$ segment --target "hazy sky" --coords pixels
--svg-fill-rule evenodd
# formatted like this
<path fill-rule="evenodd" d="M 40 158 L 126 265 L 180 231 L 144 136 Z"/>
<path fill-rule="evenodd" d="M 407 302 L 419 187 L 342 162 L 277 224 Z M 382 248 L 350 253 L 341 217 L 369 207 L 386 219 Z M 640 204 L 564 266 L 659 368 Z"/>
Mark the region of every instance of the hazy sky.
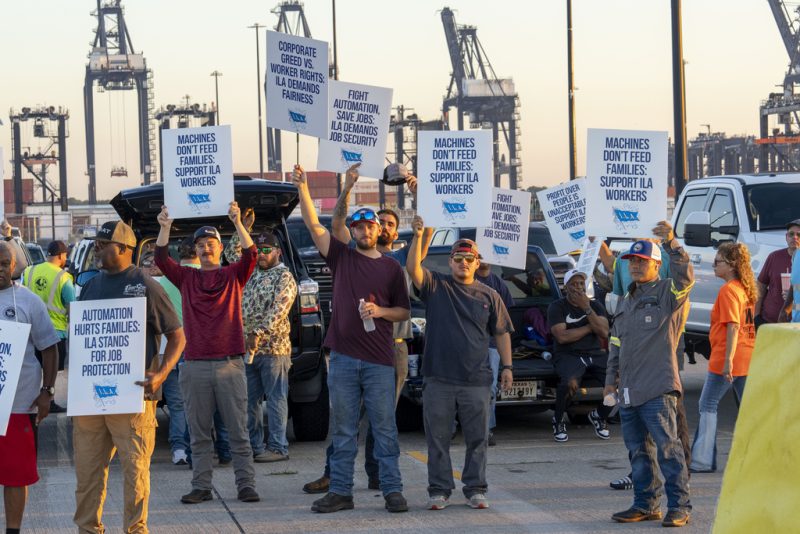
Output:
<path fill-rule="evenodd" d="M 340 79 L 394 88 L 394 103 L 413 108 L 423 120 L 438 118 L 451 71 L 439 10 L 447 4 L 455 11 L 457 23 L 478 26 L 478 35 L 498 77 L 513 77 L 522 103 L 522 186 L 555 184 L 568 178 L 565 2 L 561 0 L 452 0 L 448 3 L 430 1 L 338 0 L 337 12 Z M 278 17 L 270 12 L 278 3 L 252 0 L 131 0 L 123 3 L 134 48 L 145 56 L 154 73 L 156 106 L 177 102 L 188 93 L 194 102 L 209 103 L 214 100 L 213 70 L 220 70 L 220 122 L 232 125 L 235 171 L 258 170 L 257 90 L 254 30 L 246 28 L 255 22 L 274 27 Z M 573 14 L 579 175 L 584 173 L 586 128 L 672 130 L 670 0 L 573 0 Z M 758 132 L 758 104 L 781 83 L 788 60 L 766 0 L 683 0 L 684 53 L 686 64 L 687 128 L 690 138 L 705 130 L 701 123 L 732 135 Z M 3 28 L 0 32 L 0 64 L 4 77 L 0 98 L 4 126 L 0 126 L 0 144 L 5 150 L 5 177 L 11 179 L 9 109 L 42 104 L 68 107 L 71 116 L 67 149 L 70 197 L 87 198 L 85 139 L 82 96 L 83 78 L 97 20 L 88 14 L 96 7 L 93 0 L 11 0 L 3 2 Z M 95 94 L 99 199 L 112 197 L 119 189 L 139 184 L 135 95 L 133 91 Z M 307 0 L 304 9 L 314 38 L 332 40 L 331 0 Z M 301 159 L 308 170 L 316 166 L 316 141 L 305 137 L 301 143 Z M 127 164 L 129 178 L 109 178 L 110 164 Z M 294 136 L 284 138 L 284 160 L 294 159 Z M 41 142 L 28 133 L 22 143 L 36 150 Z M 263 64 L 265 39 L 260 35 Z"/>

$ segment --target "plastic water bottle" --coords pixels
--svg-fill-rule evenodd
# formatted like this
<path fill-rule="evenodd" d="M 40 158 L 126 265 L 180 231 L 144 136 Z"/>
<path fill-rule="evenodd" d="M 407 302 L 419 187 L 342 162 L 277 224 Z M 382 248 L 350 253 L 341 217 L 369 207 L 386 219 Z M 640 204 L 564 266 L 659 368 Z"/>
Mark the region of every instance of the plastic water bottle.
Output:
<path fill-rule="evenodd" d="M 552 358 L 552 354 L 548 351 L 543 351 L 541 354 L 542 359 L 543 359 L 546 361 L 550 361 Z"/>
<path fill-rule="evenodd" d="M 374 321 L 371 317 L 363 320 L 363 324 L 366 332 L 370 332 L 375 330 L 375 325 Z M 365 302 L 363 298 L 359 300 L 359 304 L 358 309 L 360 313 L 363 309 Z"/>

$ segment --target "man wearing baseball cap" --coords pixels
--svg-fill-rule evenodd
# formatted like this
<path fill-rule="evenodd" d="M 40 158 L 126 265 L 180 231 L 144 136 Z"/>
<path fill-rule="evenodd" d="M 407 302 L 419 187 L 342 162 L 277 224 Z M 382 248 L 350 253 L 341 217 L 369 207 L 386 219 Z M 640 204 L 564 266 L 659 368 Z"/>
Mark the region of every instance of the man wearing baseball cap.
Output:
<path fill-rule="evenodd" d="M 783 322 L 787 321 L 796 323 L 800 323 L 800 261 L 797 252 L 798 248 L 796 245 L 794 248 L 790 274 L 790 289 L 786 292 L 786 296 L 779 315 L 779 321 Z M 795 244 L 800 244 L 800 219 L 796 219 L 787 224 L 787 243 L 790 238 L 794 238 Z"/>
<path fill-rule="evenodd" d="M 414 233 L 406 269 L 426 308 L 426 324 L 425 347 L 422 363 L 424 380 L 423 397 L 423 414 L 428 451 L 428 510 L 440 510 L 448 506 L 451 493 L 455 486 L 449 449 L 456 414 L 461 422 L 466 450 L 462 476 L 463 492 L 471 509 L 488 509 L 486 470 L 488 435 L 489 407 L 493 376 L 488 356 L 490 338 L 494 337 L 501 360 L 501 387 L 506 391 L 513 383 L 511 343 L 512 322 L 505 305 L 496 291 L 474 279 L 479 262 L 478 246 L 472 240 L 462 239 L 452 245 L 449 263 L 451 274 L 446 275 L 423 268 L 421 264 L 421 241 L 424 225 L 420 216 L 415 216 L 412 225 Z"/>
<path fill-rule="evenodd" d="M 694 280 L 692 265 L 686 252 L 676 239 L 670 223 L 662 220 L 652 231 L 660 238 L 669 258 L 671 278 L 661 279 L 658 273 L 662 260 L 661 248 L 650 241 L 635 241 L 623 259 L 629 259 L 629 271 L 633 282 L 617 308 L 611 335 L 604 395 L 618 393 L 623 436 L 631 462 L 634 497 L 632 508 L 612 515 L 612 519 L 619 522 L 633 522 L 662 519 L 659 500 L 661 485 L 655 463 L 658 457 L 658 466 L 663 474 L 668 503 L 668 513 L 661 523 L 665 526 L 684 526 L 689 520 L 691 510 L 686 459 L 677 431 L 677 401 L 683 393 L 675 352 L 681 333 L 684 311 Z"/>

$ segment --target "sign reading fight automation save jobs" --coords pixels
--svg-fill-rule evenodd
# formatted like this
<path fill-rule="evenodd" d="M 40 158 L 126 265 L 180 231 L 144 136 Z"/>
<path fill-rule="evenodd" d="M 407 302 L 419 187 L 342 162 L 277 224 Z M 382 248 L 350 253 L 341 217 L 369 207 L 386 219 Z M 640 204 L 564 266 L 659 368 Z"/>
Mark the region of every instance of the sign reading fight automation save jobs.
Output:
<path fill-rule="evenodd" d="M 531 193 L 526 191 L 493 188 L 491 205 L 492 209 L 492 223 L 490 227 L 477 229 L 477 245 L 483 259 L 481 261 L 494 265 L 525 269 L 527 254 L 530 212 Z"/>

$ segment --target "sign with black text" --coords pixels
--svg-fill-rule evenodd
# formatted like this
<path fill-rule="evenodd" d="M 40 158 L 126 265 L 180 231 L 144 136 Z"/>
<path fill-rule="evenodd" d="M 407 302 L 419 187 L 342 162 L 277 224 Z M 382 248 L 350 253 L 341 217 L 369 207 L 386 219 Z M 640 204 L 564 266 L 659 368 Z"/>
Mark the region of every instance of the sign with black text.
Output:
<path fill-rule="evenodd" d="M 483 259 L 480 261 L 495 265 L 525 269 L 527 253 L 529 226 L 531 193 L 526 191 L 493 188 L 491 205 L 492 211 L 492 226 L 484 228 L 478 228 L 476 232 L 478 248 Z"/>
<path fill-rule="evenodd" d="M 31 328 L 30 324 L 11 321 L 0 321 L 0 436 L 5 436 L 16 393 Z"/>
<path fill-rule="evenodd" d="M 586 236 L 585 229 L 586 202 L 585 191 L 585 179 L 580 178 L 537 192 L 537 197 L 555 247 L 557 254 L 562 255 L 578 249 Z"/>

